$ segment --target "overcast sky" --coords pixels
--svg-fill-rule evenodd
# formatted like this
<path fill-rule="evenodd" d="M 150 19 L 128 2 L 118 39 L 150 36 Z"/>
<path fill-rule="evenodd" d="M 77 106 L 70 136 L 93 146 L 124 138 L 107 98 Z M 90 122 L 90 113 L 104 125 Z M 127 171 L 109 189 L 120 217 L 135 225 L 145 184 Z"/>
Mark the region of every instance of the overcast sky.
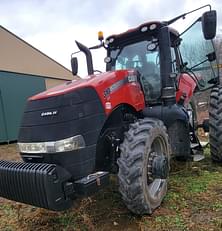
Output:
<path fill-rule="evenodd" d="M 97 33 L 100 29 L 104 32 L 105 38 L 111 34 L 121 32 L 153 19 L 162 20 L 167 20 L 187 11 L 197 8 L 208 3 L 212 5 L 212 8 L 217 10 L 219 28 L 218 32 L 222 33 L 221 24 L 222 26 L 222 1 L 220 0 L 146 0 L 114 0 L 110 1 L 90 0 L 10 0 L 0 0 L 0 19 L 1 25 L 17 35 L 63 65 L 70 69 L 70 54 L 77 50 L 74 41 L 77 40 L 88 46 L 94 45 L 98 43 L 97 37 Z M 178 23 L 174 26 L 180 30 L 183 26 L 183 21 Z M 97 64 L 101 61 L 101 53 L 96 60 Z"/>

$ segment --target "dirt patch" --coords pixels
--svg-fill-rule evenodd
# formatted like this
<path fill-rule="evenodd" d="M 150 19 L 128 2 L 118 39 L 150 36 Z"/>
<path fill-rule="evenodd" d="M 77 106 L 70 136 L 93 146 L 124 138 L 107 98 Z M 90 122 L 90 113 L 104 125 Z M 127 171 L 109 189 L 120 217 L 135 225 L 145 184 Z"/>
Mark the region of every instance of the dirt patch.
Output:
<path fill-rule="evenodd" d="M 13 143 L 15 144 L 4 145 L 0 145 L 0 158 L 1 160 L 5 160 L 20 161 L 21 159 L 18 151 L 17 144 Z"/>

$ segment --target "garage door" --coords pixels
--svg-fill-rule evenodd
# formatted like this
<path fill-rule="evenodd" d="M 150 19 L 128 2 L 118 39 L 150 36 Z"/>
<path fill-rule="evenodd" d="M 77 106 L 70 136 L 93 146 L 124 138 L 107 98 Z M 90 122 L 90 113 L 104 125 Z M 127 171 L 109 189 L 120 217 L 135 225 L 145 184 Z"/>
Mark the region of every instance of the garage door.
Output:
<path fill-rule="evenodd" d="M 0 103 L 0 142 L 7 142 L 17 140 L 19 127 L 22 116 L 27 98 L 41 91 L 45 90 L 45 81 L 43 77 L 34 76 L 30 75 L 25 75 L 7 72 L 0 72 L 0 90 L 1 94 Z"/>

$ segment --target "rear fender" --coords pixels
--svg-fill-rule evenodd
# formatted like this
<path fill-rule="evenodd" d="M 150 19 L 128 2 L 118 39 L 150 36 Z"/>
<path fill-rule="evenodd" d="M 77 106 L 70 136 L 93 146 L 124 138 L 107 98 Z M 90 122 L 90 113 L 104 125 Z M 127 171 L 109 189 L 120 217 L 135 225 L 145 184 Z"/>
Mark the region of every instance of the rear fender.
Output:
<path fill-rule="evenodd" d="M 186 110 L 182 105 L 174 104 L 175 105 L 166 106 L 158 105 L 160 106 L 146 107 L 143 111 L 143 116 L 146 117 L 150 117 L 157 118 L 163 121 L 166 126 L 169 127 L 177 120 L 183 121 L 184 123 L 188 124 L 189 122 L 189 116 Z"/>
<path fill-rule="evenodd" d="M 197 85 L 196 81 L 195 80 L 191 75 L 186 73 L 183 73 L 178 76 L 178 89 L 176 93 L 176 101 L 179 102 L 181 98 L 184 98 L 184 102 L 186 106 L 187 105 L 191 99 L 193 95 L 195 89 Z"/>

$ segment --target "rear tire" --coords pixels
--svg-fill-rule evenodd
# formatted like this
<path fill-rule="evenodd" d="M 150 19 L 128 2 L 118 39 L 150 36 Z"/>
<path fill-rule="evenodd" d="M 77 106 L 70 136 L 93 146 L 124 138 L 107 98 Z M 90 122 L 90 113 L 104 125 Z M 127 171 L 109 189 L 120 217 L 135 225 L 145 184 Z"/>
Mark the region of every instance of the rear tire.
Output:
<path fill-rule="evenodd" d="M 157 119 L 149 118 L 144 118 L 130 125 L 130 129 L 125 134 L 125 138 L 121 146 L 121 155 L 117 162 L 119 167 L 119 171 L 118 175 L 119 181 L 119 190 L 122 195 L 122 198 L 128 209 L 137 214 L 150 214 L 158 207 L 159 207 L 167 191 L 167 186 L 169 167 L 170 151 L 167 132 L 163 122 Z"/>
<path fill-rule="evenodd" d="M 211 155 L 212 160 L 216 162 L 222 162 L 222 88 L 220 87 L 216 87 L 212 89 L 210 97 L 209 114 L 209 139 Z"/>

